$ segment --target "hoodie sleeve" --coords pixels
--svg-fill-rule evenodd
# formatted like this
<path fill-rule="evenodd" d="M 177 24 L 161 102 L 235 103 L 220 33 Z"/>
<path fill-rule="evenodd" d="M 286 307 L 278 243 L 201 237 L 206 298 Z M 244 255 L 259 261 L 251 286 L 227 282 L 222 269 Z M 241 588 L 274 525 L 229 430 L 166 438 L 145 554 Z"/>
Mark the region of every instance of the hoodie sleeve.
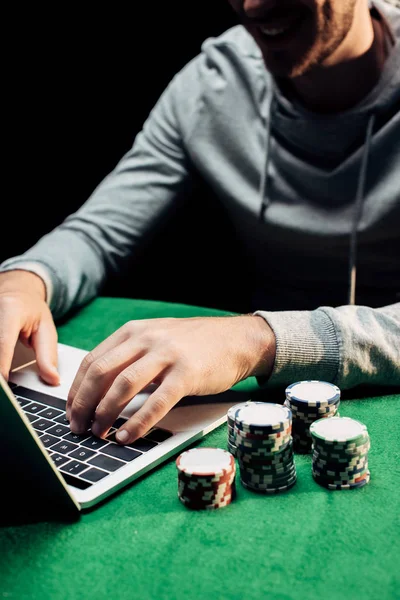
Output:
<path fill-rule="evenodd" d="M 267 387 L 285 385 L 304 379 L 315 379 L 328 381 L 336 384 L 340 389 L 349 389 L 359 385 L 384 385 L 395 386 L 400 385 L 400 302 L 379 308 L 373 308 L 362 306 L 321 307 L 313 311 L 295 311 L 275 312 L 257 311 L 253 313 L 264 318 L 274 331 L 277 345 L 274 369 L 267 383 Z"/>
<path fill-rule="evenodd" d="M 197 71 L 199 62 L 193 59 L 171 81 L 150 113 L 142 129 L 135 138 L 132 148 L 125 154 L 110 174 L 101 182 L 88 199 L 76 212 L 70 215 L 56 228 L 39 239 L 37 243 L 22 255 L 10 258 L 0 265 L 0 271 L 15 269 L 25 269 L 35 272 L 43 277 L 47 287 L 50 308 L 55 319 L 62 317 L 72 309 L 87 303 L 99 293 L 106 279 L 110 274 L 120 272 L 132 257 L 138 244 L 161 220 L 176 202 L 184 198 L 190 187 L 189 160 L 186 152 L 185 141 L 196 106 L 199 87 Z M 54 189 L 55 203 L 58 193 Z"/>

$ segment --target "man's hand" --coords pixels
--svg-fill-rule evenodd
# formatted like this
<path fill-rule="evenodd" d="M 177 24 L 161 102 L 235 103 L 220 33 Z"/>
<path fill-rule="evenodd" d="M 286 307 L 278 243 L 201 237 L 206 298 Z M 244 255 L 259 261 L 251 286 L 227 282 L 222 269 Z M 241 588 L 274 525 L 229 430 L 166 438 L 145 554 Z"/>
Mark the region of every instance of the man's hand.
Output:
<path fill-rule="evenodd" d="M 51 313 L 45 298 L 45 286 L 42 279 L 31 272 L 20 270 L 15 270 L 7 272 L 0 273 L 0 371 L 4 378 L 8 380 L 14 352 L 18 339 L 26 346 L 34 350 L 40 376 L 49 384 L 56 386 L 59 382 L 59 375 L 57 371 L 57 333 Z"/>
<path fill-rule="evenodd" d="M 123 409 L 135 395 L 152 382 L 157 386 L 143 405 L 118 432 L 117 439 L 122 443 L 127 444 L 142 436 L 164 416 L 182 398 L 189 395 L 207 395 L 225 391 L 241 380 L 253 375 L 269 375 L 272 370 L 275 358 L 275 336 L 265 320 L 260 316 L 245 315 L 229 317 L 170 318 L 130 321 L 115 332 L 85 357 L 77 373 L 69 393 L 66 410 L 71 429 L 75 433 L 82 433 L 91 428 L 94 435 L 104 437 Z"/>

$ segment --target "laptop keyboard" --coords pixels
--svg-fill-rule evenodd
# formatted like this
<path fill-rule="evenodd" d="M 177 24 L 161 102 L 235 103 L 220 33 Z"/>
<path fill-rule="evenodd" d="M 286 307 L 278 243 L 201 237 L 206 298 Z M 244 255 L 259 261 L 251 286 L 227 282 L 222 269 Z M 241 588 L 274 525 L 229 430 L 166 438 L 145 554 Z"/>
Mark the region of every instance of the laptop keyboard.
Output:
<path fill-rule="evenodd" d="M 128 445 L 122 446 L 115 441 L 115 432 L 126 420 L 119 417 L 104 439 L 93 436 L 90 431 L 80 435 L 72 434 L 65 413 L 65 400 L 19 386 L 12 385 L 13 393 L 58 469 L 62 474 L 66 482 L 81 489 L 85 489 L 139 457 L 148 452 L 173 435 L 170 431 L 156 427 L 152 429 L 143 437 Z"/>

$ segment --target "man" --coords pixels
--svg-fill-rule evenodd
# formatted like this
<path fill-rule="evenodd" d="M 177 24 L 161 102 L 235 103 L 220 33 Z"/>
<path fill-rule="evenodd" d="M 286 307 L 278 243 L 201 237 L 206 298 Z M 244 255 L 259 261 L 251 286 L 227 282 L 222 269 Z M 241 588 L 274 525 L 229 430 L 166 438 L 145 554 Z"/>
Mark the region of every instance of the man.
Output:
<path fill-rule="evenodd" d="M 162 319 L 129 322 L 96 347 L 82 363 L 69 394 L 66 411 L 73 431 L 79 434 L 92 424 L 93 433 L 102 437 L 131 398 L 151 381 L 158 385 L 145 404 L 116 435 L 121 443 L 128 443 L 143 434 L 185 395 L 219 393 L 252 374 L 267 386 L 284 385 L 300 379 L 324 379 L 347 389 L 359 384 L 400 384 L 400 109 L 400 10 L 382 0 L 296 0 L 229 0 L 244 24 L 205 42 L 200 53 L 171 81 L 127 154 L 78 211 L 23 255 L 3 262 L 0 275 L 0 369 L 7 378 L 17 338 L 34 348 L 41 376 L 49 383 L 57 385 L 56 330 L 53 321 L 94 298 L 111 272 L 119 272 L 138 242 L 179 196 L 188 195 L 192 171 L 198 172 L 216 193 L 235 228 L 257 276 L 259 304 L 251 314 L 220 318 Z"/>

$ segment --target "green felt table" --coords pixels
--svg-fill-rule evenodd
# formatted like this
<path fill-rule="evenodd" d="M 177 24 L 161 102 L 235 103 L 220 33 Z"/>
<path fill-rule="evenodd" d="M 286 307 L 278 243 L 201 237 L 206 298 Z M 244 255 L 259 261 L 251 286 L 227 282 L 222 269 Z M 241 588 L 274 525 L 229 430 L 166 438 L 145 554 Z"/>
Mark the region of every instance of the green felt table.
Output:
<path fill-rule="evenodd" d="M 173 600 L 210 599 L 248 600 L 266 598 L 274 600 L 392 599 L 400 597 L 399 536 L 399 394 L 388 393 L 357 398 L 357 394 L 342 400 L 340 414 L 358 419 L 367 425 L 371 440 L 369 459 L 371 482 L 358 490 L 328 491 L 313 481 L 311 474 L 311 455 L 296 455 L 297 483 L 290 491 L 275 496 L 263 496 L 244 489 L 239 482 L 237 497 L 231 505 L 215 511 L 189 511 L 177 499 L 177 475 L 174 457 L 71 524 L 49 522 L 4 526 L 0 532 L 0 598 L 42 600 L 107 599 Z M 152 301 L 110 298 L 99 298 L 59 326 L 59 341 L 89 350 L 128 320 L 166 316 L 188 316 L 224 314 L 218 310 Z M 221 425 L 196 445 L 226 447 L 226 427 Z M 242 384 L 242 389 L 252 388 L 252 381 Z"/>

